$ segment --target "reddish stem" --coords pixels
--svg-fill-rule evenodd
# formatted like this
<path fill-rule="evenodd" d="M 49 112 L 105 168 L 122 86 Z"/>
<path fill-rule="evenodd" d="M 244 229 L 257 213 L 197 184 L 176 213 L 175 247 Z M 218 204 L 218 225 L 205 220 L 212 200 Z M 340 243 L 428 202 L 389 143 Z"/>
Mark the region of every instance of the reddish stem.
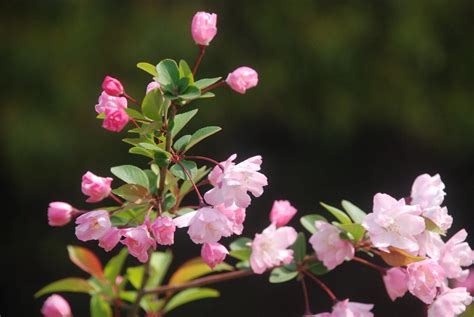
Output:
<path fill-rule="evenodd" d="M 124 97 L 136 105 L 140 108 L 141 106 L 139 102 L 135 99 L 124 92 L 123 95 Z"/>
<path fill-rule="evenodd" d="M 135 126 L 136 128 L 140 128 L 140 127 L 136 121 L 134 120 L 136 119 L 131 118 L 130 119 Z"/>
<path fill-rule="evenodd" d="M 386 269 L 369 261 L 359 257 L 355 256 L 354 256 L 352 260 L 356 261 L 372 268 L 378 271 L 380 274 L 385 275 L 386 273 Z"/>
<path fill-rule="evenodd" d="M 303 269 L 302 272 L 310 278 L 320 286 L 328 295 L 334 303 L 337 302 L 337 298 L 334 294 L 329 288 L 326 284 L 324 284 L 321 280 L 305 269 Z"/>
<path fill-rule="evenodd" d="M 304 315 L 313 315 L 311 311 L 310 306 L 308 292 L 304 276 L 302 276 L 301 281 L 303 292 L 305 307 L 305 311 Z"/>
<path fill-rule="evenodd" d="M 223 81 L 220 81 L 203 89 L 202 88 L 201 94 L 203 94 L 215 88 L 227 85 L 226 81 L 225 80 L 221 80 Z"/>
<path fill-rule="evenodd" d="M 198 195 L 200 207 L 204 205 L 204 200 L 198 188 L 192 178 L 189 172 L 185 166 L 178 160 L 176 161 L 175 161 L 183 170 L 187 177 L 190 181 L 197 195 Z"/>
<path fill-rule="evenodd" d="M 205 53 L 206 46 L 202 45 L 198 45 L 200 51 L 196 61 L 192 72 L 194 77 L 202 60 Z"/>
<path fill-rule="evenodd" d="M 115 200 L 115 201 L 121 205 L 123 205 L 123 202 L 115 195 L 111 192 L 109 195 L 109 197 Z"/>
<path fill-rule="evenodd" d="M 184 159 L 194 159 L 207 161 L 212 163 L 220 167 L 222 171 L 223 169 L 224 171 L 224 166 L 223 168 L 222 164 L 211 158 L 203 156 L 183 156 Z"/>

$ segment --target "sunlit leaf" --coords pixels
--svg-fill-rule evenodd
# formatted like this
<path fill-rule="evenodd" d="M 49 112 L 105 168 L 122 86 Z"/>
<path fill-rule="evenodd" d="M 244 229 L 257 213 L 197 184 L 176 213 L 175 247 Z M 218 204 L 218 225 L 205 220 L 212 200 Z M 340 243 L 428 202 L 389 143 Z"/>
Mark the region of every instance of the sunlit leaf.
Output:
<path fill-rule="evenodd" d="M 326 204 L 322 202 L 320 204 L 342 223 L 343 224 L 351 224 L 352 222 L 351 220 L 344 212 L 337 208 Z"/>
<path fill-rule="evenodd" d="M 173 137 L 177 135 L 186 125 L 197 113 L 199 109 L 195 109 L 190 111 L 178 114 L 175 116 L 174 121 L 173 127 L 171 131 L 171 134 Z"/>
<path fill-rule="evenodd" d="M 98 295 L 93 295 L 90 301 L 90 305 L 91 317 L 112 317 L 112 310 L 108 302 Z"/>
<path fill-rule="evenodd" d="M 144 187 L 140 185 L 132 184 L 125 184 L 118 188 L 113 190 L 113 193 L 121 197 L 130 202 L 132 202 L 136 204 L 140 204 L 146 202 L 151 199 L 151 196 L 147 188 Z"/>
<path fill-rule="evenodd" d="M 100 279 L 104 277 L 102 266 L 97 256 L 91 251 L 83 247 L 69 245 L 67 248 L 69 255 L 70 260 L 80 268 L 86 272 Z"/>
<path fill-rule="evenodd" d="M 156 66 L 146 62 L 141 62 L 137 64 L 137 66 L 138 68 L 143 70 L 151 75 L 155 77 L 158 75 L 156 68 Z"/>
<path fill-rule="evenodd" d="M 203 261 L 201 257 L 197 257 L 186 262 L 175 271 L 169 280 L 169 284 L 173 285 L 185 282 L 199 277 L 210 273 L 224 271 L 232 271 L 233 267 L 225 262 L 218 264 L 213 270 Z"/>
<path fill-rule="evenodd" d="M 342 204 L 342 206 L 352 219 L 355 223 L 359 223 L 359 224 L 363 222 L 366 216 L 366 213 L 349 201 L 345 200 L 343 200 L 341 204 Z"/>
<path fill-rule="evenodd" d="M 206 138 L 222 130 L 220 127 L 214 126 L 209 126 L 200 129 L 193 133 L 189 142 L 185 148 L 185 150 L 188 150 L 195 145 Z"/>
<path fill-rule="evenodd" d="M 313 234 L 316 232 L 315 223 L 315 221 L 322 221 L 327 222 L 327 219 L 324 217 L 320 215 L 316 214 L 308 214 L 310 215 L 306 215 L 300 218 L 300 222 L 306 230 Z"/>
<path fill-rule="evenodd" d="M 216 290 L 208 288 L 189 288 L 178 293 L 170 299 L 168 303 L 165 308 L 165 312 L 168 312 L 180 306 L 190 302 L 206 298 L 212 298 L 219 297 L 220 293 Z"/>
<path fill-rule="evenodd" d="M 139 168 L 135 166 L 131 165 L 122 165 L 120 166 L 112 167 L 110 172 L 126 183 L 131 184 L 135 184 L 140 185 L 148 189 L 148 179 L 146 174 Z"/>
<path fill-rule="evenodd" d="M 272 283 L 281 283 L 289 281 L 297 277 L 299 273 L 298 272 L 298 271 L 288 269 L 287 267 L 280 267 L 272 270 L 270 275 L 269 280 Z"/>
<path fill-rule="evenodd" d="M 128 254 L 128 252 L 127 248 L 122 248 L 118 254 L 110 259 L 106 265 L 104 269 L 104 274 L 107 280 L 114 284 L 118 275 L 119 275 L 121 271 Z"/>
<path fill-rule="evenodd" d="M 337 226 L 346 232 L 350 234 L 354 241 L 357 242 L 361 240 L 364 236 L 366 230 L 361 224 L 357 223 L 352 223 L 354 224 L 338 224 Z"/>
<path fill-rule="evenodd" d="M 87 280 L 80 278 L 65 278 L 51 283 L 44 287 L 34 294 L 36 298 L 49 293 L 66 292 L 91 293 L 95 288 L 91 286 Z"/>
<path fill-rule="evenodd" d="M 213 78 L 207 78 L 201 79 L 195 82 L 194 85 L 201 89 L 201 90 L 210 86 L 218 82 L 222 77 L 217 77 Z"/>
<path fill-rule="evenodd" d="M 408 264 L 416 262 L 422 261 L 426 258 L 415 256 L 414 256 L 400 249 L 393 247 L 389 247 L 389 253 L 385 252 L 380 252 L 380 255 L 385 262 L 391 266 L 395 267 L 404 266 L 408 265 Z"/>

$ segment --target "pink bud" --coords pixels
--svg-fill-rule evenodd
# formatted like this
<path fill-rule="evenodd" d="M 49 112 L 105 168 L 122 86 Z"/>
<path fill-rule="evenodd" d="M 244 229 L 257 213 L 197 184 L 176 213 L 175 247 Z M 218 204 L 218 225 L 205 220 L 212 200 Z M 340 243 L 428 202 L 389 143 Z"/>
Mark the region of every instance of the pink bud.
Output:
<path fill-rule="evenodd" d="M 114 248 L 117 245 L 121 238 L 121 231 L 115 227 L 111 227 L 99 240 L 99 246 L 103 248 L 104 248 L 104 250 L 108 252 Z"/>
<path fill-rule="evenodd" d="M 244 94 L 246 90 L 256 86 L 258 83 L 258 73 L 251 68 L 247 67 L 239 67 L 227 76 L 226 83 L 235 91 Z"/>
<path fill-rule="evenodd" d="M 119 97 L 108 95 L 104 90 L 99 97 L 98 102 L 95 107 L 95 109 L 97 113 L 101 113 L 105 112 L 105 110 L 109 108 L 112 109 L 123 109 L 127 108 L 127 99 L 124 97 Z"/>
<path fill-rule="evenodd" d="M 124 89 L 120 81 L 112 77 L 108 76 L 106 76 L 102 84 L 102 88 L 108 95 L 115 96 L 119 96 L 123 94 L 124 93 Z"/>
<path fill-rule="evenodd" d="M 147 86 L 146 90 L 146 94 L 147 94 L 151 91 L 155 89 L 160 89 L 160 84 L 158 82 L 154 81 L 150 82 Z"/>
<path fill-rule="evenodd" d="M 72 317 L 71 309 L 68 303 L 61 295 L 54 294 L 47 298 L 47 299 L 44 303 L 41 311 L 44 317 Z"/>
<path fill-rule="evenodd" d="M 289 201 L 285 200 L 275 200 L 274 203 L 270 213 L 270 221 L 275 223 L 277 227 L 285 226 L 293 217 L 297 212 L 297 209 L 292 206 Z"/>
<path fill-rule="evenodd" d="M 223 262 L 227 254 L 229 254 L 228 250 L 221 244 L 219 243 L 205 243 L 202 247 L 201 252 L 201 256 L 204 261 L 208 264 L 211 269 L 214 269 L 215 266 Z"/>
<path fill-rule="evenodd" d="M 192 36 L 197 45 L 201 45 L 208 46 L 211 41 L 217 33 L 217 29 L 216 25 L 217 21 L 217 15 L 213 13 L 201 12 L 197 12 L 194 16 L 192 22 Z"/>
<path fill-rule="evenodd" d="M 129 120 L 129 117 L 127 113 L 122 109 L 114 109 L 106 108 L 105 111 L 105 119 L 104 119 L 102 127 L 110 131 L 115 132 L 120 132 L 127 124 Z"/>
<path fill-rule="evenodd" d="M 72 206 L 67 203 L 63 202 L 52 202 L 49 204 L 48 213 L 48 222 L 50 226 L 63 226 L 70 222 L 72 214 L 72 213 L 74 209 Z"/>
<path fill-rule="evenodd" d="M 151 230 L 154 236 L 157 243 L 161 245 L 170 245 L 174 244 L 174 233 L 176 229 L 175 225 L 172 219 L 168 217 L 160 216 L 155 219 L 155 220 L 151 226 Z"/>
<path fill-rule="evenodd" d="M 396 298 L 404 296 L 408 289 L 408 277 L 405 269 L 397 267 L 389 269 L 383 277 L 383 281 L 384 281 L 387 292 L 391 300 L 395 301 Z"/>
<path fill-rule="evenodd" d="M 97 176 L 89 171 L 83 175 L 82 180 L 81 189 L 84 194 L 90 196 L 86 201 L 91 203 L 94 202 L 98 202 L 110 195 L 111 189 L 111 183 L 113 179 L 109 177 L 101 177 Z"/>

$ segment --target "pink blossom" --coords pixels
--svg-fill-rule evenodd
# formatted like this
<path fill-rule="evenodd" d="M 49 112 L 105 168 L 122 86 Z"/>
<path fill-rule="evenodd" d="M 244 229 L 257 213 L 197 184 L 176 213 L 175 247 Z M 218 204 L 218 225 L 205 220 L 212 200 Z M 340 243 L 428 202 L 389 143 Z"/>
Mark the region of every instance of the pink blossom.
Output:
<path fill-rule="evenodd" d="M 469 293 L 473 294 L 474 292 L 474 269 L 470 269 L 468 276 L 465 280 L 461 281 L 457 280 L 454 280 L 453 285 L 453 286 L 458 287 L 465 287 Z"/>
<path fill-rule="evenodd" d="M 100 177 L 95 175 L 89 171 L 83 175 L 82 180 L 81 188 L 83 193 L 90 197 L 85 201 L 90 203 L 94 202 L 98 202 L 109 196 L 111 189 L 111 183 L 113 179 L 109 177 Z"/>
<path fill-rule="evenodd" d="M 151 226 L 150 229 L 154 236 L 156 241 L 160 245 L 170 245 L 174 244 L 174 235 L 176 227 L 172 219 L 168 217 L 162 216 L 158 216 L 155 220 Z"/>
<path fill-rule="evenodd" d="M 99 240 L 99 246 L 103 248 L 104 248 L 104 250 L 108 252 L 111 250 L 117 245 L 121 238 L 121 230 L 118 229 L 114 227 L 111 227 Z"/>
<path fill-rule="evenodd" d="M 252 252 L 250 258 L 251 269 L 257 274 L 261 274 L 272 267 L 284 264 L 289 264 L 293 259 L 293 250 L 287 249 L 296 241 L 297 233 L 292 227 L 284 227 L 276 228 L 275 224 L 273 223 L 265 229 L 261 234 L 256 234 L 254 239 L 251 244 Z"/>
<path fill-rule="evenodd" d="M 276 200 L 273 204 L 272 208 L 270 212 L 270 221 L 275 223 L 277 227 L 285 226 L 293 217 L 297 212 L 297 209 L 292 206 L 289 201 L 285 200 Z"/>
<path fill-rule="evenodd" d="M 100 96 L 98 102 L 98 103 L 95 107 L 96 112 L 99 113 L 104 113 L 106 109 L 114 109 L 114 110 L 127 108 L 127 99 L 124 97 L 117 97 L 109 95 L 104 91 L 103 91 Z"/>
<path fill-rule="evenodd" d="M 436 206 L 434 207 L 430 207 L 423 209 L 422 214 L 422 216 L 429 219 L 441 229 L 445 231 L 449 229 L 451 227 L 453 220 L 452 216 L 449 215 L 446 207 L 442 207 Z"/>
<path fill-rule="evenodd" d="M 148 259 L 148 250 L 151 246 L 154 250 L 156 247 L 156 243 L 154 239 L 152 239 L 145 225 L 141 225 L 133 228 L 122 229 L 122 234 L 126 238 L 120 242 L 127 246 L 130 254 L 138 259 L 140 262 L 145 263 Z"/>
<path fill-rule="evenodd" d="M 106 76 L 102 84 L 102 88 L 108 95 L 115 96 L 119 96 L 123 94 L 124 93 L 124 89 L 120 81 L 110 76 Z"/>
<path fill-rule="evenodd" d="M 215 208 L 207 207 L 203 207 L 196 212 L 189 222 L 189 226 L 188 233 L 192 241 L 197 244 L 204 243 L 214 243 L 219 241 L 223 237 L 229 237 L 232 233 L 232 229 L 229 225 L 228 218 L 222 213 Z"/>
<path fill-rule="evenodd" d="M 428 311 L 428 317 L 454 317 L 459 315 L 465 311 L 467 306 L 471 304 L 472 298 L 470 294 L 466 290 L 466 288 L 461 287 L 452 289 L 446 288 L 441 294 L 437 296 L 436 300 L 429 306 Z"/>
<path fill-rule="evenodd" d="M 427 304 L 431 304 L 433 301 L 437 293 L 437 289 L 442 286 L 446 282 L 445 278 L 446 276 L 444 269 L 433 259 L 427 259 L 427 260 L 412 263 L 407 266 L 408 280 L 408 290 L 415 296 Z"/>
<path fill-rule="evenodd" d="M 114 109 L 106 108 L 105 111 L 105 118 L 103 121 L 102 127 L 106 129 L 107 130 L 114 132 L 119 132 L 126 126 L 130 119 L 127 113 L 122 109 Z"/>
<path fill-rule="evenodd" d="M 391 300 L 395 301 L 396 298 L 404 296 L 408 289 L 408 276 L 406 270 L 398 267 L 390 268 L 383 277 L 383 280 L 388 294 Z"/>
<path fill-rule="evenodd" d="M 228 250 L 222 244 L 218 243 L 205 243 L 202 247 L 201 252 L 201 256 L 204 261 L 208 264 L 211 269 L 214 269 L 215 266 L 223 262 L 227 254 L 229 254 Z"/>
<path fill-rule="evenodd" d="M 150 82 L 147 86 L 146 90 L 146 94 L 147 94 L 151 91 L 155 89 L 160 89 L 160 84 L 158 82 L 154 81 Z"/>
<path fill-rule="evenodd" d="M 254 87 L 258 84 L 258 73 L 254 69 L 247 67 L 239 67 L 231 73 L 229 73 L 226 82 L 233 90 L 239 93 L 244 94 L 246 90 Z"/>
<path fill-rule="evenodd" d="M 82 241 L 95 240 L 102 238 L 109 230 L 111 228 L 111 224 L 108 212 L 103 210 L 98 210 L 89 212 L 88 212 L 80 216 L 76 219 L 76 225 L 75 233 L 78 239 Z"/>
<path fill-rule="evenodd" d="M 246 216 L 246 211 L 244 208 L 240 208 L 234 205 L 230 206 L 231 207 L 226 207 L 222 204 L 215 207 L 218 210 L 226 216 L 228 220 L 228 224 L 234 234 L 239 235 L 242 233 L 243 229 L 243 224 L 245 220 Z"/>
<path fill-rule="evenodd" d="M 48 224 L 51 226 L 63 226 L 70 222 L 74 208 L 70 204 L 63 202 L 50 202 L 48 209 Z"/>
<path fill-rule="evenodd" d="M 71 309 L 68 303 L 61 295 L 54 294 L 47 298 L 47 299 L 44 303 L 41 311 L 44 317 L 72 317 Z"/>
<path fill-rule="evenodd" d="M 415 205 L 418 204 L 424 209 L 424 208 L 440 206 L 444 199 L 445 194 L 444 190 L 445 186 L 441 179 L 439 174 L 432 176 L 428 174 L 422 174 L 416 178 L 412 186 L 411 197 L 412 199 L 411 204 Z"/>
<path fill-rule="evenodd" d="M 345 261 L 345 259 L 349 260 L 353 258 L 355 249 L 349 241 L 341 239 L 340 236 L 341 231 L 335 226 L 322 221 L 316 221 L 315 224 L 317 231 L 313 234 L 309 240 L 318 257 L 330 271 Z"/>
<path fill-rule="evenodd" d="M 232 163 L 236 156 L 234 153 L 226 162 L 221 164 L 225 171 L 222 171 L 220 166 L 216 166 L 210 174 L 209 179 L 214 188 L 205 193 L 204 197 L 207 203 L 215 206 L 223 204 L 227 207 L 234 205 L 241 208 L 246 208 L 250 205 L 251 199 L 247 192 L 251 192 L 256 197 L 262 196 L 263 191 L 263 187 L 268 184 L 267 179 L 262 173 L 258 172 L 262 163 L 262 156 L 254 156 L 238 164 Z"/>
<path fill-rule="evenodd" d="M 195 42 L 199 45 L 208 46 L 209 44 L 215 36 L 217 32 L 217 26 L 216 28 L 217 20 L 217 15 L 213 13 L 201 12 L 197 12 L 193 17 L 191 30 L 192 32 L 192 36 Z"/>
<path fill-rule="evenodd" d="M 428 231 L 424 231 L 416 237 L 419 248 L 418 252 L 418 256 L 425 257 L 429 257 L 435 259 L 439 259 L 441 250 L 441 248 L 444 244 L 439 234 L 434 232 Z"/>
<path fill-rule="evenodd" d="M 328 312 L 323 312 L 325 313 L 321 313 L 313 315 L 305 315 L 302 317 L 331 317 L 332 315 L 332 314 Z"/>
<path fill-rule="evenodd" d="M 375 315 L 371 311 L 374 305 L 372 304 L 367 304 L 355 302 L 351 302 L 347 299 L 342 301 L 337 302 L 333 307 L 331 317 L 372 317 Z"/>
<path fill-rule="evenodd" d="M 425 230 L 425 220 L 420 216 L 421 210 L 416 206 L 412 206 L 406 205 L 404 199 L 398 201 L 386 194 L 379 193 L 374 196 L 374 202 L 373 213 L 368 214 L 364 221 L 363 225 L 367 230 L 372 243 L 378 248 L 387 251 L 387 247 L 392 246 L 411 252 L 417 252 L 418 246 L 415 236 L 421 233 Z"/>
<path fill-rule="evenodd" d="M 466 278 L 469 273 L 468 269 L 463 270 L 462 267 L 470 266 L 474 260 L 474 253 L 471 249 L 468 243 L 465 241 L 467 237 L 467 232 L 463 229 L 462 229 L 449 239 L 441 249 L 440 254 L 439 263 L 444 269 L 448 278 L 458 279 L 462 280 Z"/>

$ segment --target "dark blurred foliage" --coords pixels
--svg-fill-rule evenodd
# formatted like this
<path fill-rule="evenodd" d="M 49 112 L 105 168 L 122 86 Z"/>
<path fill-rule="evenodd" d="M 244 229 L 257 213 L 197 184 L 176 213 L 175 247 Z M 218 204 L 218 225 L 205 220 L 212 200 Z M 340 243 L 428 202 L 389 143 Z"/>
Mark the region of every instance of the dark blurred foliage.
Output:
<path fill-rule="evenodd" d="M 149 76 L 134 66 L 139 61 L 157 62 L 166 57 L 183 58 L 193 64 L 197 51 L 190 35 L 190 21 L 195 11 L 204 10 L 219 13 L 218 34 L 208 50 L 198 76 L 224 76 L 237 66 L 248 65 L 260 71 L 260 85 L 243 96 L 222 88 L 215 99 L 197 102 L 200 112 L 190 129 L 212 124 L 221 125 L 225 130 L 193 151 L 222 160 L 236 151 L 242 158 L 261 153 L 270 184 L 262 198 L 256 199 L 249 210 L 244 235 L 251 236 L 268 225 L 267 215 L 273 199 L 290 199 L 302 214 L 315 211 L 320 200 L 335 204 L 345 197 L 370 212 L 372 195 L 380 190 L 401 198 L 408 194 L 413 180 L 420 172 L 440 173 L 447 187 L 446 203 L 455 220 L 451 234 L 464 226 L 473 234 L 474 223 L 470 222 L 474 150 L 474 40 L 474 2 L 434 0 L 418 1 L 209 1 L 137 1 L 47 0 L 41 1 L 3 1 L 0 5 L 0 70 L 3 186 L 2 270 L 1 274 L 3 294 L 0 309 L 1 316 L 38 316 L 43 299 L 34 300 L 32 294 L 46 283 L 68 276 L 85 276 L 67 260 L 66 244 L 79 244 L 73 234 L 73 227 L 49 228 L 46 219 L 47 204 L 54 200 L 68 201 L 80 208 L 88 208 L 80 191 L 81 175 L 88 170 L 100 175 L 110 175 L 109 167 L 125 163 L 146 164 L 142 158 L 127 154 L 127 145 L 120 142 L 122 136 L 102 130 L 93 108 L 100 91 L 100 84 L 105 73 L 120 78 L 132 96 L 142 99 Z M 216 287 L 222 290 L 222 299 L 192 303 L 174 312 L 169 316 L 300 316 L 303 310 L 301 289 L 297 282 L 273 285 L 266 283 L 266 276 L 225 283 Z M 376 304 L 376 316 L 421 316 L 422 306 L 410 297 L 389 304 L 380 278 L 372 271 L 355 263 L 342 266 L 324 278 L 340 297 Z M 175 248 L 176 264 L 199 254 L 199 249 L 180 231 Z M 329 308 L 330 302 L 318 288 L 310 287 L 311 303 L 318 312 Z M 86 295 L 67 295 L 77 316 L 87 316 L 88 303 Z M 106 255 L 92 243 L 87 244 L 105 259 Z"/>

